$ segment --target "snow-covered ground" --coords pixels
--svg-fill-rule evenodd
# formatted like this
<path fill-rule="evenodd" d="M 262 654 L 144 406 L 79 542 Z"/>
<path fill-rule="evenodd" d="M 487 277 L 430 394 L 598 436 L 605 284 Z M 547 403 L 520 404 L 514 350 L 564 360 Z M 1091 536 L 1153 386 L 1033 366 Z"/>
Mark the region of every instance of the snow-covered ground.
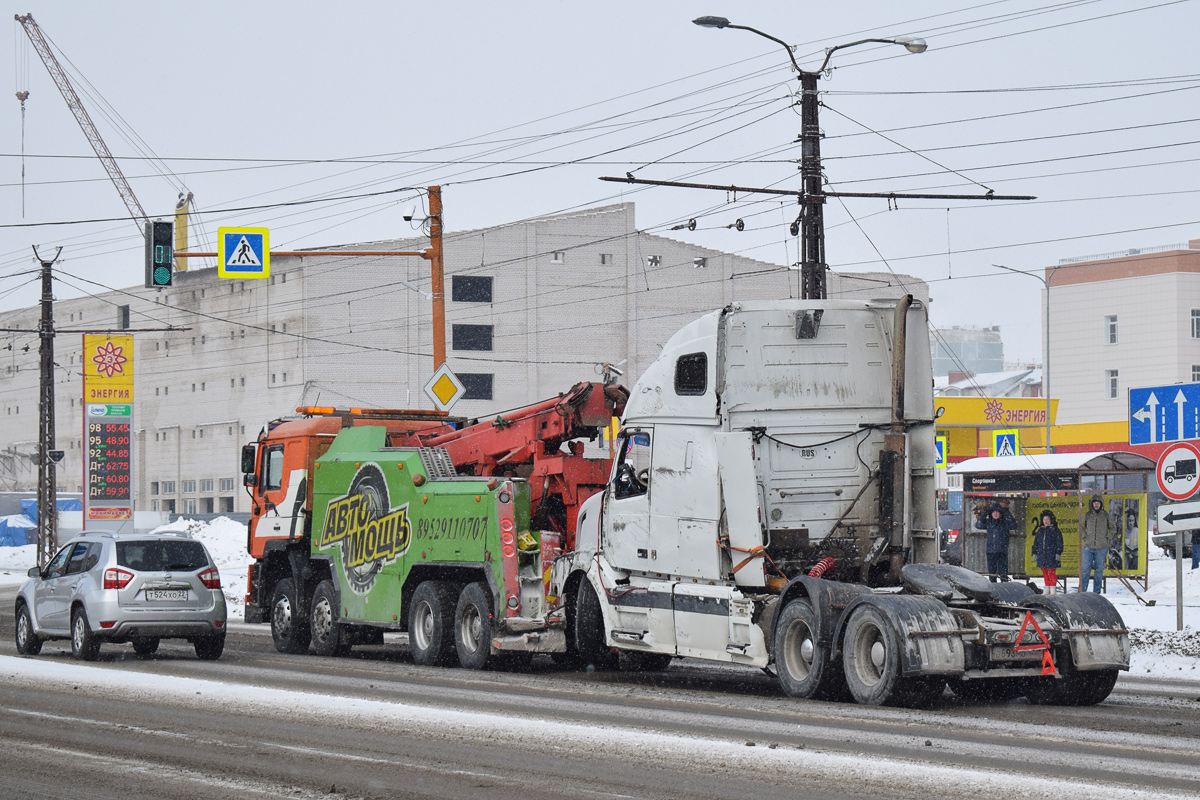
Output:
<path fill-rule="evenodd" d="M 1164 556 L 1161 550 L 1151 546 L 1149 566 L 1149 589 L 1143 592 L 1135 583 L 1137 591 L 1145 601 L 1154 601 L 1154 606 L 1143 605 L 1132 592 L 1115 579 L 1108 580 L 1107 594 L 1133 633 L 1134 650 L 1130 670 L 1135 674 L 1150 674 L 1163 677 L 1184 677 L 1200 680 L 1200 570 L 1190 571 L 1190 560 L 1183 564 L 1184 631 L 1176 631 L 1176 598 L 1175 561 Z M 241 619 L 248 568 L 251 560 L 246 552 L 246 526 L 224 517 L 209 523 L 180 519 L 160 529 L 188 530 L 207 547 L 219 569 L 231 619 Z M 36 563 L 35 546 L 0 547 L 0 585 L 17 585 L 25 580 L 27 570 Z M 1077 578 L 1069 578 L 1068 583 L 1071 590 L 1077 589 Z"/>

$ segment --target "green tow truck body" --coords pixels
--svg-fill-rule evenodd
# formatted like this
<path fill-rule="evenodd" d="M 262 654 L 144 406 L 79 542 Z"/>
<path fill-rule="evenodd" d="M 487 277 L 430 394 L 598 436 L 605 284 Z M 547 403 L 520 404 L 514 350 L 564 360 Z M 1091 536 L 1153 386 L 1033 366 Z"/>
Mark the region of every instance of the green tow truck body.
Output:
<path fill-rule="evenodd" d="M 458 476 L 444 451 L 435 448 L 389 447 L 386 427 L 361 426 L 341 430 L 312 470 L 311 562 L 314 569 L 327 568 L 332 591 L 328 609 L 318 608 L 322 597 L 315 597 L 313 615 L 330 614 L 332 642 L 313 641 L 319 651 L 371 638 L 364 629 L 408 630 L 417 663 L 446 663 L 455 647 L 450 630 L 467 640 L 457 646 L 484 650 L 482 659 L 505 652 L 546 652 L 563 634 L 551 635 L 542 577 L 539 535 L 530 531 L 530 487 L 523 480 Z M 313 640 L 321 639 L 320 625 L 313 625 Z M 433 637 L 420 642 L 423 627 Z M 474 583 L 479 588 L 470 594 L 463 590 Z M 462 630 L 464 611 L 464 597 L 467 630 Z"/>

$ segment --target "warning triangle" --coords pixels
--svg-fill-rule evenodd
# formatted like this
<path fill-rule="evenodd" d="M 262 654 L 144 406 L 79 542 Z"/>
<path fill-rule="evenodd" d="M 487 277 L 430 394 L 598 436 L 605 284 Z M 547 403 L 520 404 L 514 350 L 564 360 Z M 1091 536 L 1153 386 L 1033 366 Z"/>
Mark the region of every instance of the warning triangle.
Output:
<path fill-rule="evenodd" d="M 1048 649 L 1043 652 L 1042 665 L 1042 676 L 1052 675 L 1056 675 L 1057 671 L 1050 651 Z"/>
<path fill-rule="evenodd" d="M 238 244 L 233 250 L 229 256 L 226 263 L 227 266 L 261 266 L 261 263 L 247 239 L 243 234 Z"/>

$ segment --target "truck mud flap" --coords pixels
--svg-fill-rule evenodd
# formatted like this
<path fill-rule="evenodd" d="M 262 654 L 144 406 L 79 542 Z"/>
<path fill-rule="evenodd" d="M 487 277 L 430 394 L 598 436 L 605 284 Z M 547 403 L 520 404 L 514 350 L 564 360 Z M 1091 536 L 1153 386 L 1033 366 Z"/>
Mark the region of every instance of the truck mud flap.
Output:
<path fill-rule="evenodd" d="M 959 675 L 965 670 L 965 650 L 959 622 L 945 605 L 934 597 L 918 595 L 871 595 L 859 597 L 847 610 L 839 625 L 839 635 L 846 622 L 859 606 L 869 604 L 881 610 L 892 624 L 902 643 L 900 660 L 901 674 L 906 677 L 925 675 Z"/>
<path fill-rule="evenodd" d="M 1069 643 L 1072 662 L 1079 671 L 1116 668 L 1125 670 L 1129 668 L 1131 647 L 1128 632 L 1120 615 L 1112 604 L 1100 594 L 1087 592 L 1064 595 L 1032 596 L 1020 602 L 1023 607 L 1040 609 L 1060 625 L 1063 638 Z"/>

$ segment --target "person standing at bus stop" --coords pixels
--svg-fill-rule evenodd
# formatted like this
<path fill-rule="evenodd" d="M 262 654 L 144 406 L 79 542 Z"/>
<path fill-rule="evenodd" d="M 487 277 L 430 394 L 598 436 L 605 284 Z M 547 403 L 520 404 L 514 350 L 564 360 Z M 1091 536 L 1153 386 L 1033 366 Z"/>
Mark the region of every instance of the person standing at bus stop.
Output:
<path fill-rule="evenodd" d="M 1037 566 L 1042 570 L 1046 594 L 1055 594 L 1057 590 L 1057 569 L 1060 565 L 1063 548 L 1063 539 L 1053 512 L 1048 509 L 1042 512 L 1039 528 L 1034 535 L 1032 550 Z"/>
<path fill-rule="evenodd" d="M 1009 533 L 1017 528 L 1018 524 L 1011 514 L 998 503 L 993 502 L 983 516 L 979 516 L 975 523 L 975 530 L 986 530 L 986 554 L 989 577 L 992 582 L 1009 581 L 1008 558 Z"/>
<path fill-rule="evenodd" d="M 1090 502 L 1088 511 L 1084 514 L 1080 527 L 1082 545 L 1080 591 L 1086 591 L 1090 575 L 1093 582 L 1093 593 L 1101 593 L 1105 560 L 1113 537 L 1118 531 L 1118 525 L 1103 508 L 1103 499 L 1098 495 L 1094 495 Z"/>

